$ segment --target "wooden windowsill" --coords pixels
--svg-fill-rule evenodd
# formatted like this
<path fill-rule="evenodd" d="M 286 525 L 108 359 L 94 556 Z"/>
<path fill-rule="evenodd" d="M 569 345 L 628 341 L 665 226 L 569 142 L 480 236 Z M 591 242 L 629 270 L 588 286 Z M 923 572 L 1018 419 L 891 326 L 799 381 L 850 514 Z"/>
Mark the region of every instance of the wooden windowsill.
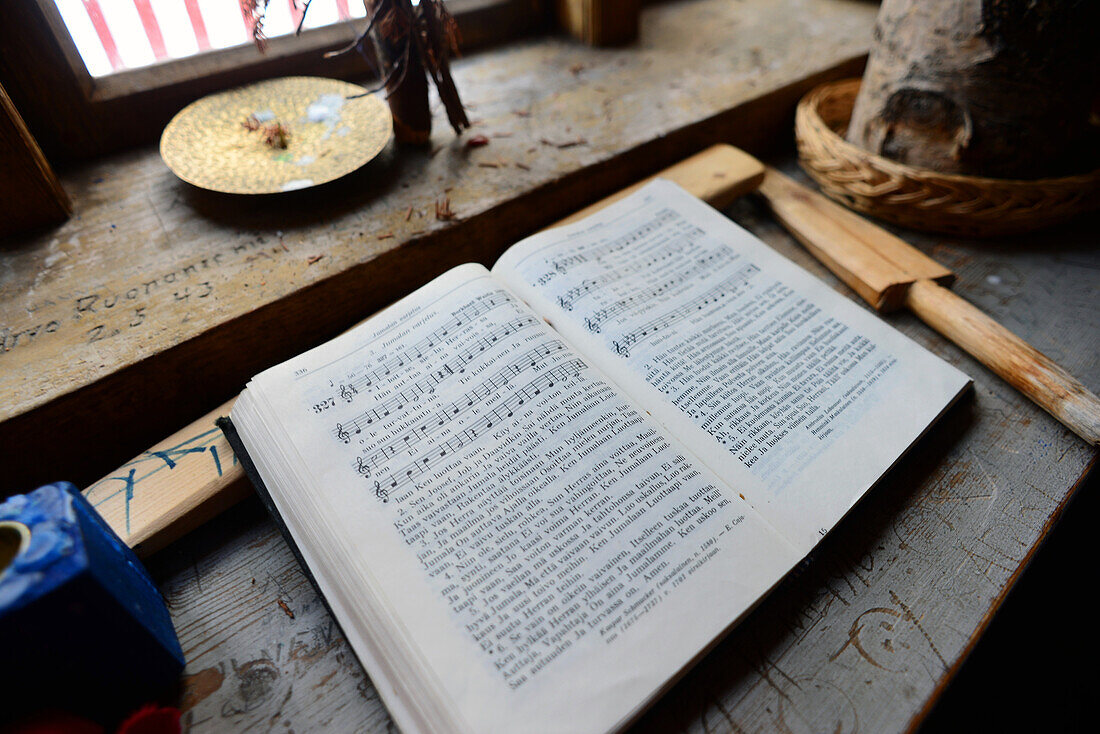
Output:
<path fill-rule="evenodd" d="M 239 391 L 249 376 L 332 335 L 454 265 L 468 261 L 491 263 L 507 245 L 577 208 L 714 142 L 727 141 L 755 151 L 791 140 L 790 116 L 798 96 L 819 80 L 858 74 L 871 34 L 876 6 L 843 1 L 697 0 L 646 7 L 639 43 L 621 50 L 592 49 L 560 37 L 527 40 L 459 61 L 455 77 L 475 126 L 467 136 L 486 135 L 490 145 L 469 149 L 439 117 L 428 149 L 389 149 L 358 173 L 322 188 L 271 197 L 231 197 L 202 192 L 175 179 L 150 147 L 66 172 L 61 177 L 76 206 L 73 218 L 62 226 L 5 245 L 0 254 L 0 396 L 0 443 L 11 456 L 36 458 L 10 463 L 0 490 L 22 490 L 49 478 L 89 482 Z M 440 222 L 434 204 L 446 197 L 457 219 Z"/>

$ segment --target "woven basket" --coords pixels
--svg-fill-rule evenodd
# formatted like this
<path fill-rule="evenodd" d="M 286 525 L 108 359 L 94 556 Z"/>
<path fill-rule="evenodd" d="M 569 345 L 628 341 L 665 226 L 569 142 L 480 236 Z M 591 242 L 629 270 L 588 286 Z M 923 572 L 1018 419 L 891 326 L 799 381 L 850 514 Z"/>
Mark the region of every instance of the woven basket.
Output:
<path fill-rule="evenodd" d="M 850 208 L 909 228 L 979 237 L 1021 233 L 1062 222 L 1080 213 L 1100 207 L 1100 171 L 1068 177 L 1031 180 L 998 179 L 939 173 L 902 164 L 867 152 L 843 139 L 861 80 L 851 79 L 819 86 L 801 100 L 796 111 L 796 139 L 802 166 L 825 193 Z"/>

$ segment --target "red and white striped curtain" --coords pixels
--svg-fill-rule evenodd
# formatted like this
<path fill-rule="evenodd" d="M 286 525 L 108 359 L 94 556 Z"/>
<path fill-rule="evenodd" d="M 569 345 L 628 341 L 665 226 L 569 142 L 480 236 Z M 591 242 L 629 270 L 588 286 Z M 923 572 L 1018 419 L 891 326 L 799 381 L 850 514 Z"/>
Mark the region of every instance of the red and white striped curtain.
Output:
<path fill-rule="evenodd" d="M 54 0 L 90 74 L 97 77 L 125 69 L 136 68 L 167 60 L 182 58 L 211 50 L 251 43 L 247 22 L 238 0 Z M 365 12 L 362 0 L 312 0 L 304 28 L 313 28 L 364 16 Z M 304 0 L 270 0 L 264 24 L 265 35 L 270 38 L 293 33 L 301 17 Z"/>

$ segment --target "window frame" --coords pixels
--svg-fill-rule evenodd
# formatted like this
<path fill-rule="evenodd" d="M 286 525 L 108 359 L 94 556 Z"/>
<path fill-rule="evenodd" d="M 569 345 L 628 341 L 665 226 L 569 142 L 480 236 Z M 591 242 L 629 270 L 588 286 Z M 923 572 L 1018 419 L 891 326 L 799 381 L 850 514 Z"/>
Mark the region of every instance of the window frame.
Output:
<path fill-rule="evenodd" d="M 117 71 L 101 77 L 93 77 L 88 71 L 53 0 L 33 0 L 38 6 L 55 37 L 70 71 L 89 102 L 105 101 L 179 84 L 196 83 L 203 79 L 216 77 L 231 69 L 242 71 L 251 68 L 262 68 L 266 62 L 284 57 L 318 53 L 350 43 L 359 33 L 359 19 L 342 21 L 319 28 L 303 30 L 301 34 L 268 39 L 265 51 L 261 52 L 251 43 L 220 49 L 214 49 L 178 59 L 168 59 L 145 66 Z"/>
<path fill-rule="evenodd" d="M 324 52 L 344 47 L 360 34 L 366 19 L 354 19 L 269 40 L 263 54 L 252 44 L 214 50 L 94 78 L 88 71 L 53 0 L 24 0 L 13 4 L 19 10 L 0 32 L 0 54 L 11 41 L 24 47 L 7 58 L 0 58 L 0 77 L 49 157 L 62 160 L 94 156 L 153 141 L 172 114 L 194 99 L 219 90 L 261 79 L 284 75 L 312 75 L 361 80 L 372 76 L 366 61 L 354 53 L 324 60 Z M 448 0 L 447 6 L 458 22 L 463 52 L 499 43 L 546 27 L 548 0 Z M 32 52 L 37 70 L 19 63 Z M 139 116 L 144 124 L 133 122 Z"/>

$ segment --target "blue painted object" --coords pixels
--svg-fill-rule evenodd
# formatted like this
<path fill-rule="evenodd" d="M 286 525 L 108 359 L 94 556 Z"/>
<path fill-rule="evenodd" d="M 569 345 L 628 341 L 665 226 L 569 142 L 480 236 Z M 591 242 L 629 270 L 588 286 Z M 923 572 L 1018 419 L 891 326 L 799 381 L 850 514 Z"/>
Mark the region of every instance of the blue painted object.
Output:
<path fill-rule="evenodd" d="M 135 556 L 72 484 L 60 481 L 0 503 L 0 536 L 6 542 L 8 564 L 0 570 L 0 693 L 4 703 L 0 720 L 42 706 L 100 718 L 115 716 L 156 697 L 176 682 L 185 662 L 171 620 L 157 588 Z"/>

